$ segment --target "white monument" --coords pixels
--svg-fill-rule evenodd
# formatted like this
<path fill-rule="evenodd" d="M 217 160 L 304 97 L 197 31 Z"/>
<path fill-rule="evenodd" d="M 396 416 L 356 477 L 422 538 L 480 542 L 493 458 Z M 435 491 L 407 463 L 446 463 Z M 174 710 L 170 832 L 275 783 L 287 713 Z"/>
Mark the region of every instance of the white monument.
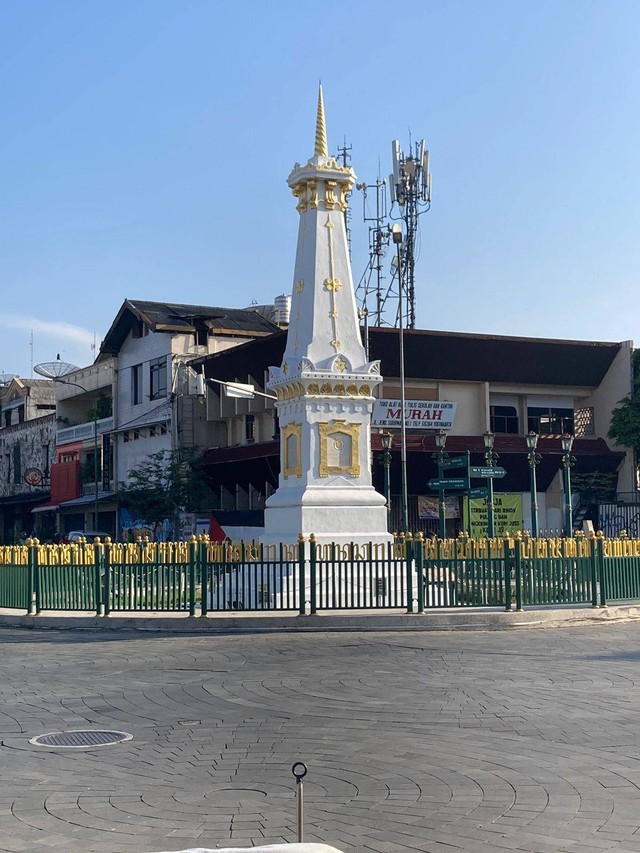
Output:
<path fill-rule="evenodd" d="M 370 420 L 374 400 L 373 391 L 382 381 L 378 362 L 368 362 L 361 339 L 347 243 L 344 218 L 348 195 L 355 181 L 355 173 L 328 155 L 322 94 L 319 90 L 314 156 L 304 166 L 296 163 L 288 179 L 300 217 L 291 312 L 286 348 L 281 366 L 270 368 L 269 389 L 276 394 L 280 431 L 281 467 L 278 490 L 266 501 L 264 543 L 295 542 L 299 534 L 314 534 L 319 542 L 372 542 L 377 544 L 389 541 L 385 498 L 372 487 L 370 449 Z"/>

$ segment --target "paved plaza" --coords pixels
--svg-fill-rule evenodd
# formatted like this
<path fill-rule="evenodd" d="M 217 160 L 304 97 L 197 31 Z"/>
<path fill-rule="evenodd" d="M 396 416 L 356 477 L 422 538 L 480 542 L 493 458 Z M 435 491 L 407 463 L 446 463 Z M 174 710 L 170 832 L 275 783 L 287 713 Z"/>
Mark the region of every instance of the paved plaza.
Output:
<path fill-rule="evenodd" d="M 184 636 L 1 629 L 0 732 L 0 851 L 51 853 L 134 853 L 294 840 L 293 761 L 306 761 L 306 839 L 329 842 L 348 851 L 529 851 L 533 853 L 619 851 L 640 851 L 640 633 L 636 622 L 607 626 L 502 632 L 285 634 L 246 636 Z M 134 738 L 120 745 L 63 751 L 29 744 L 29 738 L 43 733 L 82 728 L 123 730 Z"/>

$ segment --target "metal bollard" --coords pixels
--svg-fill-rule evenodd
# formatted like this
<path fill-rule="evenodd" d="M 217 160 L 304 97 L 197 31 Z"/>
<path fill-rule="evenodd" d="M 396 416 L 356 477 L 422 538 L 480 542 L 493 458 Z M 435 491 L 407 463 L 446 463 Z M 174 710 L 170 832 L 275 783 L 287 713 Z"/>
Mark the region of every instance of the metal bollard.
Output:
<path fill-rule="evenodd" d="M 306 775 L 308 771 L 307 766 L 302 762 L 296 762 L 292 767 L 292 772 L 296 780 L 296 794 L 297 816 L 297 843 L 303 843 L 303 823 L 304 819 L 303 806 L 303 779 Z"/>

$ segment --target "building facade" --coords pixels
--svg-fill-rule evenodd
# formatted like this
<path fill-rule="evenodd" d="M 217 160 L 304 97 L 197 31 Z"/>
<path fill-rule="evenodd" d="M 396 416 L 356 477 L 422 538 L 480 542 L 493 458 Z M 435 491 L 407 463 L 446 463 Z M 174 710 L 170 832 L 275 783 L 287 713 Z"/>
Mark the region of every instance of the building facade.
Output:
<path fill-rule="evenodd" d="M 49 497 L 50 467 L 55 457 L 55 396 L 52 381 L 44 379 L 30 379 L 15 377 L 0 388 L 0 540 L 4 543 L 17 542 L 23 535 L 37 531 L 39 520 L 31 511 Z"/>
<path fill-rule="evenodd" d="M 607 438 L 613 407 L 632 390 L 632 342 L 615 343 L 567 341 L 410 330 L 404 332 L 407 401 L 448 401 L 457 404 L 455 419 L 447 434 L 446 453 L 457 455 L 469 452 L 472 466 L 485 465 L 484 432 L 495 433 L 495 449 L 507 474 L 496 485 L 497 493 L 518 496 L 521 527 L 531 529 L 530 471 L 526 434 L 536 431 L 541 459 L 536 469 L 540 530 L 561 530 L 563 518 L 563 455 L 560 436 L 567 432 L 575 436 L 572 453 L 576 460 L 573 468 L 575 524 L 588 517 L 595 520 L 594 504 L 608 496 L 636 493 L 633 451 L 617 447 Z M 259 523 L 265 500 L 275 487 L 280 464 L 274 408 L 269 400 L 229 400 L 217 386 L 208 385 L 207 416 L 210 427 L 207 460 L 222 525 L 251 534 Z M 410 421 L 407 433 L 407 467 L 410 527 L 430 532 L 438 527 L 431 508 L 439 493 L 430 489 L 428 481 L 438 476 L 434 430 L 412 428 Z M 195 364 L 213 379 L 254 383 L 258 389 L 265 389 L 268 366 L 281 363 L 286 337 L 281 333 L 227 352 L 200 359 Z M 371 328 L 368 343 L 369 359 L 380 360 L 383 380 L 378 399 L 399 403 L 399 333 L 395 329 Z M 392 525 L 399 530 L 400 455 L 398 430 L 393 429 L 391 480 L 393 500 Z M 448 528 L 453 533 L 464 525 L 464 495 L 451 494 Z M 382 447 L 374 416 L 371 452 L 379 462 Z M 383 491 L 383 470 L 380 464 L 374 465 L 375 484 Z"/>
<path fill-rule="evenodd" d="M 222 351 L 258 337 L 272 334 L 280 328 L 254 309 L 228 309 L 217 307 L 125 300 L 105 337 L 94 365 L 67 374 L 55 383 L 58 425 L 56 436 L 56 458 L 52 468 L 50 511 L 57 513 L 57 527 L 62 532 L 73 530 L 95 530 L 119 537 L 123 535 L 117 492 L 126 484 L 130 472 L 155 453 L 205 445 L 205 408 L 194 371 L 186 365 L 195 357 Z"/>

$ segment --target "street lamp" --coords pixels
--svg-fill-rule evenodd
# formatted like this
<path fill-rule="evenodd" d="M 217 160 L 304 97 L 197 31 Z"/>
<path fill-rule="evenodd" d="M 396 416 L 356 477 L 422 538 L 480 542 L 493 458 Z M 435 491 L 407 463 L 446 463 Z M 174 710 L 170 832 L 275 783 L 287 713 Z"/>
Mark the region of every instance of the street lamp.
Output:
<path fill-rule="evenodd" d="M 570 469 L 574 465 L 576 460 L 571 454 L 574 437 L 569 434 L 564 434 L 561 438 L 561 443 L 563 454 L 562 458 L 563 470 L 563 476 L 565 520 L 565 535 L 568 539 L 573 537 L 573 524 L 572 505 L 571 486 Z"/>
<path fill-rule="evenodd" d="M 408 503 L 407 480 L 406 435 L 405 399 L 404 327 L 403 312 L 404 287 L 402 269 L 401 244 L 403 240 L 402 229 L 399 224 L 394 224 L 391 230 L 393 242 L 397 249 L 397 266 L 399 286 L 399 308 L 398 312 L 399 324 L 399 344 L 401 411 L 401 459 L 402 503 L 402 532 L 408 532 Z"/>
<path fill-rule="evenodd" d="M 536 452 L 539 438 L 537 433 L 530 431 L 526 437 L 528 452 L 528 460 L 530 468 L 530 488 L 531 510 L 531 525 L 533 538 L 537 538 L 539 533 L 538 526 L 537 482 L 536 481 L 536 468 L 541 460 L 541 456 Z"/>
<path fill-rule="evenodd" d="M 438 479 L 442 484 L 444 475 L 443 463 L 448 454 L 445 453 L 447 434 L 445 430 L 441 429 L 435 433 L 436 452 L 432 455 L 438 466 Z M 439 488 L 439 513 L 438 534 L 440 539 L 446 539 L 446 517 L 445 494 L 444 489 L 441 485 Z"/>
<path fill-rule="evenodd" d="M 488 493 L 487 497 L 488 521 L 487 534 L 489 538 L 493 538 L 495 533 L 495 522 L 494 513 L 495 511 L 494 502 L 493 479 L 491 476 L 487 478 L 487 487 Z M 484 441 L 486 466 L 493 469 L 495 461 L 500 457 L 493 451 L 495 436 L 491 431 L 486 431 L 483 436 Z"/>
<path fill-rule="evenodd" d="M 393 443 L 393 437 L 391 433 L 387 431 L 380 431 L 380 437 L 383 451 L 382 456 L 382 464 L 384 468 L 384 492 L 387 505 L 387 520 L 388 532 L 391 532 L 392 521 L 391 516 L 390 474 L 391 457 L 391 451 Z"/>

